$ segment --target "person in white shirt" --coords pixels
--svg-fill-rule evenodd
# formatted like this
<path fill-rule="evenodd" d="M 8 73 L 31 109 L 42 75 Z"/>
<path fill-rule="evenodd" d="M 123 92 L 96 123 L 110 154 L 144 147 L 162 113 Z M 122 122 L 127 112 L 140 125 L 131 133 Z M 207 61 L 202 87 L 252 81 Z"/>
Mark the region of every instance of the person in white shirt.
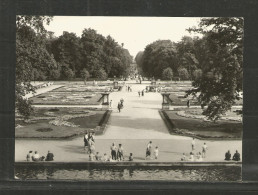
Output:
<path fill-rule="evenodd" d="M 155 159 L 158 159 L 159 152 L 158 147 L 157 145 L 154 150 L 154 153 Z"/>
<path fill-rule="evenodd" d="M 36 150 L 35 153 L 32 157 L 32 160 L 35 161 L 41 161 L 40 156 Z"/>
<path fill-rule="evenodd" d="M 208 147 L 205 142 L 204 145 L 202 147 L 202 158 L 205 158 L 206 156 L 206 154 Z"/>

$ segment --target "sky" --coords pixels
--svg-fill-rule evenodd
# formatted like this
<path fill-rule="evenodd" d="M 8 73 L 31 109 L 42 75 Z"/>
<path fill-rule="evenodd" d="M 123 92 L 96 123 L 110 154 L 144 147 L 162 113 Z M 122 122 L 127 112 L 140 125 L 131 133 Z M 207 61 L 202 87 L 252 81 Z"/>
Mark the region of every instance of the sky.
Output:
<path fill-rule="evenodd" d="M 45 26 L 48 31 L 54 32 L 57 37 L 63 34 L 63 31 L 74 32 L 77 36 L 81 36 L 83 29 L 88 28 L 96 29 L 97 33 L 101 34 L 105 37 L 109 35 L 117 41 L 120 45 L 123 43 L 125 48 L 129 50 L 130 54 L 135 57 L 139 51 L 144 51 L 145 47 L 149 44 L 157 40 L 170 40 L 174 42 L 180 41 L 183 36 L 200 36 L 197 34 L 190 34 L 186 29 L 194 26 L 198 26 L 198 22 L 201 18 L 195 18 L 183 17 L 179 18 L 173 17 L 103 17 L 81 16 L 54 16 L 50 24 Z"/>

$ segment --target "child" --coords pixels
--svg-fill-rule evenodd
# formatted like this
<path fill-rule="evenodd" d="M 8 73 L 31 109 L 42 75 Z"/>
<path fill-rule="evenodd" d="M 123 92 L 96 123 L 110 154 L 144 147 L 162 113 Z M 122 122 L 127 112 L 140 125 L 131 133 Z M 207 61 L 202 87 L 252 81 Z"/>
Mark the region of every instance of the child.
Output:
<path fill-rule="evenodd" d="M 154 151 L 155 160 L 156 159 L 158 159 L 158 154 L 159 152 L 158 147 L 157 145 Z"/>
<path fill-rule="evenodd" d="M 131 153 L 130 152 L 129 161 L 133 161 L 133 154 Z"/>
<path fill-rule="evenodd" d="M 194 155 L 191 151 L 190 154 L 189 161 L 194 161 Z"/>
<path fill-rule="evenodd" d="M 102 160 L 102 161 L 106 162 L 110 159 L 109 158 L 105 152 L 103 157 Z"/>
<path fill-rule="evenodd" d="M 89 161 L 95 161 L 95 155 L 92 153 L 90 153 L 89 157 Z"/>
<path fill-rule="evenodd" d="M 96 152 L 96 153 L 95 157 L 96 161 L 100 161 L 101 160 L 101 156 L 99 156 L 99 152 Z"/>
<path fill-rule="evenodd" d="M 202 161 L 203 159 L 200 151 L 196 156 L 196 161 Z"/>

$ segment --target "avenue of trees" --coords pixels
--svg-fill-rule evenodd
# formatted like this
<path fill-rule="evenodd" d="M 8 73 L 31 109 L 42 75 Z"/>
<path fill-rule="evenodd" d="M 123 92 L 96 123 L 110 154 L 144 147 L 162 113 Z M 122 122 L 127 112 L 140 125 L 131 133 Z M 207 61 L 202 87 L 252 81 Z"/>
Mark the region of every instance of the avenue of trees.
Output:
<path fill-rule="evenodd" d="M 81 37 L 76 36 L 76 34 L 67 32 L 63 32 L 63 36 L 55 37 L 53 33 L 46 31 L 43 24 L 49 24 L 53 17 L 45 16 L 17 16 L 16 25 L 16 82 L 15 101 L 17 111 L 26 118 L 30 114 L 32 109 L 30 101 L 23 98 L 23 96 L 35 90 L 31 82 L 33 81 L 56 80 L 65 80 L 69 81 L 74 78 L 78 78 L 85 81 L 90 78 L 99 79 L 106 79 L 109 77 L 125 77 L 129 72 L 133 60 L 128 50 L 119 45 L 111 36 L 105 37 L 99 34 L 94 30 L 89 28 L 85 28 L 82 33 Z"/>
<path fill-rule="evenodd" d="M 192 95 L 196 96 L 203 109 L 203 114 L 213 121 L 219 119 L 222 114 L 231 109 L 232 105 L 240 98 L 240 92 L 242 91 L 243 71 L 243 18 L 202 18 L 198 27 L 188 29 L 189 32 L 196 32 L 202 34 L 202 38 L 196 37 L 193 38 L 185 36 L 177 43 L 172 42 L 169 40 L 158 40 L 146 46 L 145 50 L 138 53 L 135 59 L 139 70 L 143 76 L 161 78 L 165 80 L 169 80 L 173 77 L 178 77 L 184 80 L 191 80 L 194 89 L 187 91 L 187 95 Z"/>

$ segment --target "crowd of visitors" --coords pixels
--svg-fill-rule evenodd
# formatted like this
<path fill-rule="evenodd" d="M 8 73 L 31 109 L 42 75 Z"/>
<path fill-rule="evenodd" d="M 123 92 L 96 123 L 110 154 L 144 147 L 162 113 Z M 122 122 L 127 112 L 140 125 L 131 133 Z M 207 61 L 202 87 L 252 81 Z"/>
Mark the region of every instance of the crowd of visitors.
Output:
<path fill-rule="evenodd" d="M 33 155 L 33 151 L 29 151 L 26 157 L 26 160 L 29 161 L 45 161 L 43 160 L 48 161 L 54 161 L 54 154 L 49 151 L 48 152 L 46 156 L 45 158 L 45 156 L 41 156 L 36 150 Z"/>

